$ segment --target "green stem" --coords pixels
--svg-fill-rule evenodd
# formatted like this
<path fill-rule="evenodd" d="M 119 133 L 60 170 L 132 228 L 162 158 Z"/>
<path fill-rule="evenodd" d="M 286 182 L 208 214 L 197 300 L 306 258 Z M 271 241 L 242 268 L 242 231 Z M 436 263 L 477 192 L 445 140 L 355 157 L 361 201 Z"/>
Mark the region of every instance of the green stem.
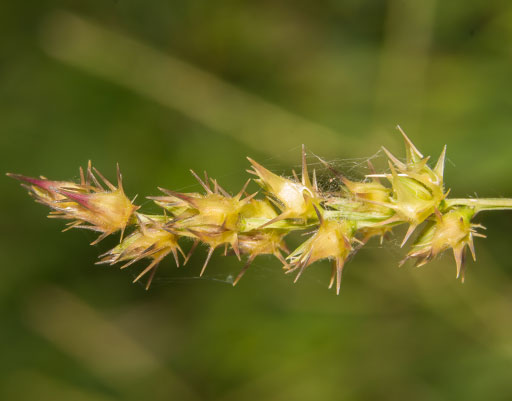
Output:
<path fill-rule="evenodd" d="M 475 199 L 467 198 L 457 199 L 446 199 L 445 204 L 447 208 L 454 206 L 469 206 L 474 208 L 478 212 L 484 210 L 512 210 L 512 199 L 508 198 L 487 198 Z"/>
<path fill-rule="evenodd" d="M 302 230 L 314 226 L 318 224 L 318 219 L 311 219 L 307 221 L 290 219 L 284 219 L 265 226 L 265 228 L 270 229 L 279 229 L 288 231 L 297 230 Z M 265 218 L 247 218 L 242 221 L 240 228 L 240 232 L 248 232 L 257 229 L 269 221 L 271 219 Z"/>
<path fill-rule="evenodd" d="M 324 213 L 324 218 L 329 219 L 343 219 L 359 221 L 367 221 L 371 223 L 374 223 L 386 220 L 393 214 L 392 212 L 385 214 L 377 212 L 370 211 L 364 212 L 357 212 L 349 210 L 325 210 Z"/>

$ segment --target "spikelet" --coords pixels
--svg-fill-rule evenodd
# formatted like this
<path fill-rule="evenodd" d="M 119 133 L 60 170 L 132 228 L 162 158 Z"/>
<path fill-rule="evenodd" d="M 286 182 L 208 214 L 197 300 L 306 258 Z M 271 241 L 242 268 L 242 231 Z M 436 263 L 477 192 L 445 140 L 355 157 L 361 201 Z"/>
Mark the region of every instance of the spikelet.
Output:
<path fill-rule="evenodd" d="M 34 178 L 21 175 L 8 173 L 7 175 L 22 182 L 22 186 L 27 189 L 30 196 L 34 197 L 36 202 L 51 207 L 57 202 L 61 202 L 60 207 L 67 207 L 64 201 L 66 197 L 58 192 L 61 189 L 76 190 L 80 190 L 80 185 L 67 181 L 51 181 L 42 176 L 39 178 Z"/>
<path fill-rule="evenodd" d="M 284 268 L 289 268 L 288 264 L 280 251 L 289 252 L 283 240 L 283 239 L 287 232 L 280 232 L 276 230 L 263 230 L 261 231 L 256 231 L 249 234 L 245 234 L 239 235 L 239 246 L 241 254 L 247 254 L 248 258 L 246 263 L 233 282 L 233 286 L 235 286 L 245 273 L 255 258 L 260 255 L 274 255 L 282 263 Z"/>
<path fill-rule="evenodd" d="M 231 196 L 213 179 L 213 190 L 206 175 L 205 182 L 192 171 L 194 175 L 206 192 L 204 195 L 195 193 L 189 194 L 183 194 L 160 188 L 167 196 L 151 197 L 158 204 L 173 213 L 175 219 L 168 225 L 173 229 L 204 243 L 210 247 L 200 275 L 203 274 L 214 251 L 217 247 L 230 245 L 240 260 L 239 242 L 238 238 L 239 230 L 240 214 L 243 208 L 248 205 L 255 194 L 243 197 L 248 182 L 237 195 Z"/>
<path fill-rule="evenodd" d="M 373 236 L 380 236 L 380 242 L 382 243 L 386 235 L 392 230 L 392 226 L 380 222 L 389 220 L 395 213 L 387 204 L 390 201 L 391 189 L 383 185 L 377 177 L 371 177 L 370 181 L 357 182 L 350 180 L 344 176 L 327 163 L 321 159 L 320 160 L 328 169 L 334 173 L 342 185 L 342 192 L 329 197 L 324 203 L 324 206 L 335 209 L 343 213 L 352 220 L 359 220 L 368 221 L 369 224 L 359 227 L 359 232 L 363 243 L 368 242 Z M 373 165 L 368 161 L 371 170 L 374 170 Z M 371 220 L 377 222 L 372 224 Z"/>
<path fill-rule="evenodd" d="M 239 231 L 244 234 L 239 234 L 238 239 L 238 244 L 241 255 L 248 255 L 247 261 L 233 282 L 233 287 L 237 284 L 257 256 L 267 254 L 276 256 L 282 262 L 284 266 L 289 267 L 281 251 L 289 253 L 283 239 L 288 230 L 271 229 L 268 224 L 265 228 L 260 228 L 263 223 L 275 219 L 277 213 L 268 200 L 251 199 L 240 209 Z"/>
<path fill-rule="evenodd" d="M 446 148 L 445 146 L 433 170 L 427 165 L 429 157 L 424 157 L 418 150 L 404 132 L 398 127 L 404 138 L 406 150 L 406 163 L 402 162 L 390 153 L 387 149 L 382 147 L 388 157 L 391 173 L 383 176 L 390 182 L 393 193 L 388 202 L 375 202 L 375 203 L 389 208 L 395 211 L 395 215 L 377 225 L 378 226 L 404 222 L 408 223 L 409 227 L 401 245 L 403 247 L 416 228 L 437 210 L 448 193 L 444 193 L 444 186 L 443 179 Z"/>
<path fill-rule="evenodd" d="M 100 256 L 101 260 L 96 264 L 108 264 L 112 265 L 122 262 L 126 262 L 120 269 L 124 269 L 142 259 L 150 259 L 151 263 L 133 280 L 136 282 L 146 274 L 151 272 L 146 285 L 146 289 L 148 289 L 152 281 L 160 261 L 170 253 L 173 254 L 176 264 L 179 268 L 180 263 L 178 255 L 178 251 L 185 257 L 183 252 L 178 243 L 178 236 L 172 233 L 165 228 L 165 223 L 159 222 L 140 214 L 136 214 L 138 225 L 137 229 L 123 240 L 120 244 L 106 253 Z"/>
<path fill-rule="evenodd" d="M 296 282 L 307 267 L 318 260 L 329 259 L 333 261 L 333 268 L 329 288 L 331 288 L 336 276 L 336 293 L 339 294 L 341 282 L 342 271 L 346 260 L 353 249 L 352 244 L 354 241 L 354 229 L 351 223 L 346 220 L 325 220 L 319 210 L 315 208 L 319 221 L 318 230 L 307 240 L 292 252 L 287 258 L 290 262 L 291 268 L 286 272 L 289 273 L 299 270 L 294 282 Z"/>
<path fill-rule="evenodd" d="M 281 210 L 281 214 L 263 225 L 262 227 L 273 223 L 280 220 L 292 218 L 307 220 L 315 217 L 314 205 L 320 201 L 318 187 L 315 179 L 311 183 L 307 167 L 305 149 L 303 145 L 302 150 L 302 172 L 300 181 L 297 177 L 293 180 L 276 175 L 249 157 L 248 160 L 252 163 L 253 170 L 248 170 L 248 172 L 259 177 L 255 181 L 266 191 L 268 199 L 274 203 Z"/>
<path fill-rule="evenodd" d="M 411 250 L 401 264 L 411 258 L 415 258 L 417 267 L 422 266 L 446 250 L 452 249 L 456 263 L 456 277 L 460 278 L 464 281 L 464 269 L 465 250 L 467 246 L 470 250 L 473 258 L 476 262 L 476 257 L 473 239 L 474 236 L 485 237 L 485 235 L 478 233 L 475 229 L 484 227 L 478 224 L 472 224 L 471 220 L 476 212 L 472 209 L 467 207 L 460 207 L 449 211 L 443 215 L 437 210 L 435 216 L 427 225 L 423 230 L 413 245 Z"/>
<path fill-rule="evenodd" d="M 10 176 L 23 182 L 28 189 L 30 194 L 35 197 L 37 201 L 46 205 L 53 210 L 48 217 L 72 220 L 65 229 L 78 228 L 87 229 L 103 233 L 90 245 L 96 244 L 107 236 L 118 231 L 124 232 L 134 211 L 138 209 L 125 195 L 122 184 L 122 178 L 117 164 L 117 170 L 118 186 L 116 187 L 105 178 L 99 171 L 92 167 L 89 160 L 86 177 L 80 167 L 80 184 L 64 181 L 52 181 L 44 178 L 38 179 L 17 175 L 10 174 Z M 107 189 L 100 183 L 92 170 L 100 177 Z"/>
<path fill-rule="evenodd" d="M 204 272 L 215 249 L 223 247 L 225 256 L 229 250 L 246 263 L 234 280 L 235 286 L 258 255 L 273 255 L 281 262 L 286 273 L 296 273 L 295 282 L 312 263 L 326 259 L 332 261 L 333 265 L 329 289 L 336 283 L 336 293 L 339 294 L 343 268 L 348 259 L 376 235 L 382 243 L 397 225 L 409 225 L 402 247 L 421 223 L 425 224 L 402 263 L 414 258 L 417 266 L 424 265 L 449 249 L 455 256 L 457 275 L 464 280 L 464 261 L 467 247 L 475 260 L 474 237 L 486 237 L 476 231 L 483 226 L 472 223 L 474 216 L 482 210 L 512 209 L 512 199 L 449 199 L 444 183 L 445 146 L 435 166 L 428 166 L 429 157 L 424 157 L 402 130 L 398 127 L 405 141 L 406 156 L 404 162 L 383 148 L 389 160 L 389 171 L 378 174 L 370 164 L 371 173 L 361 182 L 350 180 L 320 159 L 329 172 L 334 173 L 338 186 L 336 190 L 325 190 L 318 185 L 315 171 L 309 176 L 304 145 L 302 149 L 302 171 L 300 179 L 294 172 L 292 179 L 277 175 L 250 158 L 255 182 L 263 188 L 266 197 L 259 199 L 246 193 L 249 180 L 235 196 L 231 195 L 205 173 L 204 180 L 192 172 L 205 192 L 182 193 L 162 188 L 163 196 L 149 197 L 163 210 L 163 214 L 145 215 L 124 194 L 119 167 L 117 188 L 89 164 L 86 173 L 80 168 L 80 182 L 58 181 L 7 174 L 21 182 L 35 200 L 51 208 L 50 217 L 71 220 L 66 229 L 83 228 L 101 232 L 100 236 L 93 244 L 110 234 L 121 231 L 121 243 L 99 257 L 98 265 L 124 263 L 121 268 L 125 268 L 143 259 L 148 259 L 150 263 L 137 275 L 134 282 L 149 274 L 146 289 L 150 285 L 161 260 L 171 253 L 179 267 L 181 256 L 185 265 L 199 244 L 207 245 L 208 253 L 200 274 Z M 290 232 L 299 230 L 310 236 L 290 254 L 284 239 Z M 187 238 L 193 242 L 186 256 L 179 245 L 180 238 Z M 123 233 L 129 225 L 132 230 L 123 241 Z"/>

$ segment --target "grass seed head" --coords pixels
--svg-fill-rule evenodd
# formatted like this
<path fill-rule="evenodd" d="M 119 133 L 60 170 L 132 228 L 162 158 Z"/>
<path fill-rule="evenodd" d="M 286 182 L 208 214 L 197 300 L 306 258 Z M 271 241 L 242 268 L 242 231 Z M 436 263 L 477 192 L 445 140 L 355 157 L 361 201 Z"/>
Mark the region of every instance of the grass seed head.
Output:
<path fill-rule="evenodd" d="M 247 183 L 234 197 L 205 173 L 204 179 L 192 172 L 205 192 L 181 193 L 161 188 L 162 196 L 150 197 L 163 211 L 163 215 L 145 215 L 135 211 L 139 208 L 125 196 L 119 171 L 117 187 L 112 184 L 89 164 L 85 172 L 80 168 L 80 182 L 59 181 L 8 174 L 23 184 L 36 201 L 51 207 L 50 217 L 71 220 L 66 229 L 83 228 L 101 232 L 100 237 L 92 244 L 117 231 L 124 231 L 127 226 L 133 226 L 132 231 L 120 244 L 101 256 L 99 263 L 109 264 L 124 263 L 123 268 L 143 259 L 150 259 L 150 264 L 136 277 L 135 281 L 149 273 L 148 287 L 160 261 L 172 252 L 178 266 L 180 252 L 186 263 L 200 242 L 208 247 L 207 257 L 200 274 L 203 274 L 215 249 L 223 246 L 225 255 L 230 248 L 239 258 L 247 258 L 246 263 L 232 284 L 237 283 L 258 255 L 273 255 L 281 261 L 287 273 L 297 272 L 295 280 L 314 262 L 325 259 L 333 262 L 330 289 L 336 281 L 336 292 L 339 293 L 343 267 L 348 258 L 375 236 L 380 236 L 381 242 L 394 227 L 401 224 L 409 224 L 402 246 L 421 223 L 427 222 L 405 259 L 415 259 L 418 266 L 423 265 L 445 251 L 452 250 L 457 264 L 457 277 L 464 276 L 464 260 L 467 247 L 475 258 L 473 236 L 484 236 L 475 230 L 483 227 L 470 222 L 478 211 L 496 209 L 512 209 L 512 199 L 446 199 L 448 192 L 444 190 L 445 147 L 434 167 L 428 166 L 429 157 L 424 157 L 400 128 L 405 141 L 405 161 L 399 160 L 386 149 L 390 172 L 377 174 L 371 166 L 372 173 L 362 182 L 350 181 L 326 162 L 320 160 L 340 181 L 340 190 L 328 191 L 319 188 L 314 170 L 311 180 L 306 162 L 306 151 L 302 147 L 302 170 L 300 179 L 294 171 L 293 178 L 286 178 L 273 173 L 250 158 L 255 181 L 266 191 L 266 198 L 258 199 L 246 193 Z M 309 230 L 307 239 L 290 254 L 283 239 L 294 230 Z M 184 255 L 178 242 L 181 237 L 192 238 L 193 244 L 188 255 Z"/>

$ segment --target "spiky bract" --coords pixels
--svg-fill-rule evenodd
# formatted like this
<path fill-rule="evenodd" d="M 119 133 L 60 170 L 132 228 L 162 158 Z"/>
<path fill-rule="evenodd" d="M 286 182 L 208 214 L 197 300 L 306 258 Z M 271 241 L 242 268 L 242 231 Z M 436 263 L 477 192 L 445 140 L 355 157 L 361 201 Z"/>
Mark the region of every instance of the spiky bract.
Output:
<path fill-rule="evenodd" d="M 91 244 L 96 244 L 107 236 L 118 231 L 124 231 L 137 207 L 125 195 L 122 184 L 122 179 L 118 165 L 117 170 L 117 187 L 108 181 L 99 171 L 92 167 L 90 160 L 85 175 L 82 168 L 80 168 L 80 183 L 61 181 L 52 181 L 42 177 L 40 179 L 10 174 L 10 176 L 23 182 L 31 195 L 39 202 L 49 206 L 52 210 L 48 217 L 70 220 L 66 229 L 75 228 L 87 229 L 103 233 Z M 103 182 L 103 186 L 96 176 L 97 174 Z"/>

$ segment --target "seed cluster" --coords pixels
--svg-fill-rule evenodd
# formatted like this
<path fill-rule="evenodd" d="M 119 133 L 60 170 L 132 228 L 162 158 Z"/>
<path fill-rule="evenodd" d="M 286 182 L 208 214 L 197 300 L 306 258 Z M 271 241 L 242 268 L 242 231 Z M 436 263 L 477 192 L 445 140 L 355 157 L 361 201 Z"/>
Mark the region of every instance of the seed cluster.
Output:
<path fill-rule="evenodd" d="M 425 264 L 446 250 L 452 250 L 456 261 L 457 277 L 464 279 L 464 255 L 467 246 L 475 259 L 473 237 L 483 235 L 475 231 L 483 226 L 471 222 L 477 212 L 487 209 L 511 209 L 511 200 L 473 199 L 448 199 L 443 180 L 446 146 L 433 167 L 428 165 L 429 157 L 424 157 L 400 128 L 405 141 L 406 159 L 402 161 L 383 148 L 389 160 L 389 172 L 368 174 L 362 182 L 351 181 L 324 161 L 319 159 L 333 174 L 340 187 L 335 190 L 323 190 L 318 184 L 315 171 L 309 174 L 303 145 L 301 177 L 286 178 L 275 174 L 250 158 L 254 180 L 263 189 L 263 197 L 257 198 L 258 192 L 250 194 L 246 192 L 250 179 L 236 195 L 231 195 L 205 173 L 204 179 L 192 172 L 205 192 L 183 193 L 161 188 L 162 196 L 149 197 L 163 210 L 161 215 L 144 214 L 124 193 L 121 174 L 117 168 L 117 186 L 113 185 L 89 163 L 85 173 L 80 167 L 80 182 L 56 181 L 13 174 L 8 175 L 21 181 L 36 201 L 52 208 L 49 217 L 70 220 L 65 229 L 79 228 L 97 231 L 100 235 L 93 244 L 114 233 L 121 232 L 119 245 L 100 256 L 99 264 L 123 263 L 123 269 L 145 258 L 151 261 L 134 280 L 147 276 L 148 289 L 161 260 L 172 253 L 177 265 L 187 263 L 199 243 L 208 245 L 208 253 L 200 274 L 203 274 L 214 251 L 219 248 L 233 252 L 239 260 L 245 259 L 246 263 L 234 281 L 235 286 L 257 255 L 273 254 L 282 263 L 285 273 L 296 273 L 296 281 L 313 262 L 324 259 L 333 261 L 329 289 L 336 283 L 336 292 L 339 293 L 344 263 L 373 237 L 380 237 L 381 244 L 396 225 L 407 224 L 408 228 L 402 247 L 421 224 L 422 229 L 402 263 L 409 259 L 415 259 L 417 267 Z M 308 238 L 290 253 L 283 239 L 288 233 L 306 229 Z M 186 236 L 192 244 L 187 254 L 181 249 Z"/>

